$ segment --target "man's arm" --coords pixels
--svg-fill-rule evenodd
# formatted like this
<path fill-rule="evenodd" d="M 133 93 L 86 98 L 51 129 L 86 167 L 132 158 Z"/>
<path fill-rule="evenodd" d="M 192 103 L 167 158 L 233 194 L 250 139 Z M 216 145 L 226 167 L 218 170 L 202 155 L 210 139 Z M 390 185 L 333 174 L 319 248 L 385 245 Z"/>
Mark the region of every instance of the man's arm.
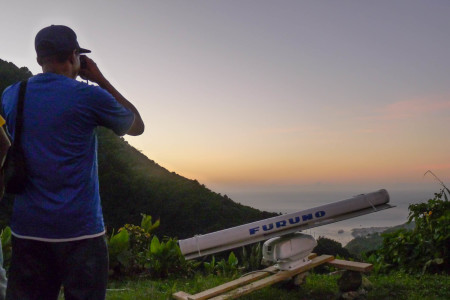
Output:
<path fill-rule="evenodd" d="M 3 168 L 3 166 L 6 156 L 8 150 L 11 145 L 10 141 L 3 127 L 5 124 L 5 120 L 0 114 L 0 168 Z"/>
<path fill-rule="evenodd" d="M 116 90 L 112 84 L 105 78 L 93 60 L 85 56 L 86 67 L 81 69 L 79 75 L 83 78 L 98 84 L 101 87 L 107 91 L 122 105 L 134 113 L 134 121 L 132 125 L 126 134 L 134 136 L 140 135 L 144 132 L 145 126 L 143 121 L 136 107 L 132 104 Z"/>
<path fill-rule="evenodd" d="M 4 127 L 0 127 L 0 168 L 1 166 L 0 173 L 0 199 L 3 197 L 4 193 L 4 180 L 3 176 L 4 176 L 3 166 L 6 156 L 8 150 L 11 144 L 9 139 L 6 133 L 3 128 Z M 2 118 L 1 115 L 0 118 Z"/>
<path fill-rule="evenodd" d="M 6 133 L 3 128 L 4 127 L 0 127 L 0 167 L 3 167 L 4 161 L 6 157 L 7 152 L 11 144 L 10 145 L 10 141 Z"/>

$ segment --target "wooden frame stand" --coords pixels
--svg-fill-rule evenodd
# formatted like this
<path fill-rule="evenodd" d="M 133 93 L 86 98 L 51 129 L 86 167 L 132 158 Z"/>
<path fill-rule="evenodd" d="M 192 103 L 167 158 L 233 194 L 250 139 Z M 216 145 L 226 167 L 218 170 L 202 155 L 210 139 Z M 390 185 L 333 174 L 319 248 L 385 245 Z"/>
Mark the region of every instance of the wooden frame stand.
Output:
<path fill-rule="evenodd" d="M 216 300 L 223 299 L 234 299 L 251 292 L 290 278 L 307 271 L 319 265 L 326 263 L 342 269 L 360 272 L 366 272 L 371 270 L 373 266 L 371 264 L 334 259 L 334 257 L 330 255 L 325 255 L 317 256 L 316 254 L 312 254 L 308 257 L 312 262 L 294 269 L 281 271 L 272 266 L 260 271 L 254 272 L 240 278 L 215 287 L 193 295 L 180 291 L 172 295 L 174 299 L 181 300 L 197 300 L 212 299 Z"/>

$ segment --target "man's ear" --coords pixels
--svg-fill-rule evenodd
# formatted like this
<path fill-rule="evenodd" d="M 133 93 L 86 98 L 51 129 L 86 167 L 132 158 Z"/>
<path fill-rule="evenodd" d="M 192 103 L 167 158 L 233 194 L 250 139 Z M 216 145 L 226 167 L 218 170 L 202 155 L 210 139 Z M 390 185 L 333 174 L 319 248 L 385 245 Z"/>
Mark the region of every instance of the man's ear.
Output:
<path fill-rule="evenodd" d="M 74 64 L 77 58 L 77 50 L 73 50 L 73 51 L 69 57 L 69 60 L 72 65 Z"/>
<path fill-rule="evenodd" d="M 39 65 L 42 66 L 42 58 L 38 57 L 36 58 Z"/>

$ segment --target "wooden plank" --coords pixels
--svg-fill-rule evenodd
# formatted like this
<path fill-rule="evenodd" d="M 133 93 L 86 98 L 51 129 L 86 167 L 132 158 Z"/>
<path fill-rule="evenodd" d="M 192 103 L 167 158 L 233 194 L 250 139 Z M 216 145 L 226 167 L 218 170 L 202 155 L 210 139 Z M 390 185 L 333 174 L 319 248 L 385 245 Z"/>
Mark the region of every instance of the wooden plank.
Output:
<path fill-rule="evenodd" d="M 241 287 L 211 299 L 211 300 L 215 300 L 234 299 L 246 294 L 250 293 L 256 290 L 261 289 L 274 283 L 279 282 L 294 276 L 297 274 L 304 272 L 328 261 L 334 260 L 334 257 L 330 255 L 322 255 L 312 259 L 311 263 L 292 270 L 281 271 L 273 275 Z"/>
<path fill-rule="evenodd" d="M 263 270 L 253 272 L 240 278 L 218 286 L 204 291 L 193 295 L 180 291 L 172 295 L 174 299 L 181 300 L 204 300 L 216 296 L 234 289 L 257 280 L 264 278 L 275 273 L 279 271 L 274 265 Z M 312 252 L 308 257 L 310 260 L 318 256 Z"/>
<path fill-rule="evenodd" d="M 257 271 L 237 279 L 221 285 L 211 289 L 206 290 L 197 294 L 188 296 L 188 300 L 204 300 L 224 293 L 244 285 L 252 282 L 266 277 L 274 273 L 279 271 L 274 265 L 263 270 Z M 312 259 L 318 256 L 316 255 L 318 254 L 312 253 L 308 256 L 308 259 Z"/>
<path fill-rule="evenodd" d="M 367 272 L 371 270 L 372 270 L 373 266 L 372 264 L 359 262 L 350 261 L 335 259 L 327 263 L 338 268 L 354 271 L 363 272 Z"/>
<path fill-rule="evenodd" d="M 269 276 L 278 271 L 278 269 L 272 266 L 262 270 L 258 271 L 237 279 L 218 286 L 204 291 L 194 295 L 189 295 L 188 300 L 201 300 L 208 299 L 212 297 L 216 296 L 241 286 L 260 279 Z"/>
<path fill-rule="evenodd" d="M 188 300 L 188 297 L 191 296 L 191 295 L 182 291 L 180 291 L 178 292 L 173 294 L 172 296 L 174 299 L 181 300 Z"/>

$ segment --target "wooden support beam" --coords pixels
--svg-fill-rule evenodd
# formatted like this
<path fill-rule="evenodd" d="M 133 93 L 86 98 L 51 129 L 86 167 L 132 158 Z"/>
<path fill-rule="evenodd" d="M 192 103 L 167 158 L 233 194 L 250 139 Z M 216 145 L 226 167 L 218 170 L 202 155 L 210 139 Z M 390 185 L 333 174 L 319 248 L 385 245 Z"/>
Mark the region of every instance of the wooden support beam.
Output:
<path fill-rule="evenodd" d="M 373 266 L 372 264 L 359 262 L 350 261 L 335 259 L 326 263 L 330 265 L 334 266 L 338 268 L 354 271 L 361 272 L 367 272 L 372 270 Z"/>
<path fill-rule="evenodd" d="M 279 271 L 278 273 L 249 284 L 230 291 L 217 297 L 211 298 L 211 300 L 215 300 L 234 299 L 251 292 L 265 287 L 292 277 L 298 274 L 306 271 L 326 262 L 330 261 L 334 259 L 334 257 L 330 255 L 321 255 L 321 256 L 313 258 L 309 264 L 302 266 L 292 270 Z"/>
<path fill-rule="evenodd" d="M 173 298 L 177 300 L 188 300 L 188 297 L 191 296 L 191 295 L 183 291 L 178 291 L 180 292 L 177 292 L 173 294 L 172 295 Z"/>
<path fill-rule="evenodd" d="M 317 254 L 311 253 L 308 258 L 312 261 L 308 264 L 291 270 L 280 271 L 274 266 L 265 269 L 260 271 L 250 273 L 240 278 L 202 292 L 192 295 L 182 291 L 173 294 L 173 298 L 179 300 L 199 300 L 212 299 L 217 300 L 230 299 L 234 299 L 251 292 L 290 278 L 322 264 L 327 263 L 338 268 L 359 272 L 367 272 L 373 269 L 373 265 L 372 264 L 334 259 L 334 257 L 330 255 L 322 255 L 317 257 Z"/>
<path fill-rule="evenodd" d="M 191 295 L 183 292 L 179 292 L 173 295 L 175 299 L 184 300 L 201 300 L 208 299 L 215 296 L 249 283 L 271 275 L 277 272 L 279 270 L 273 266 L 272 266 L 265 269 L 258 271 L 237 279 L 218 286 L 204 291 L 194 295 Z"/>
<path fill-rule="evenodd" d="M 249 274 L 237 279 L 218 286 L 193 295 L 180 291 L 172 295 L 174 299 L 181 300 L 198 300 L 213 299 L 217 300 L 222 299 L 233 299 L 278 282 L 288 279 L 326 262 L 335 261 L 334 257 L 330 255 L 324 255 L 317 257 L 317 254 L 311 253 L 308 257 L 311 261 L 310 263 L 291 270 L 280 271 L 274 265 L 263 270 L 250 273 Z"/>

